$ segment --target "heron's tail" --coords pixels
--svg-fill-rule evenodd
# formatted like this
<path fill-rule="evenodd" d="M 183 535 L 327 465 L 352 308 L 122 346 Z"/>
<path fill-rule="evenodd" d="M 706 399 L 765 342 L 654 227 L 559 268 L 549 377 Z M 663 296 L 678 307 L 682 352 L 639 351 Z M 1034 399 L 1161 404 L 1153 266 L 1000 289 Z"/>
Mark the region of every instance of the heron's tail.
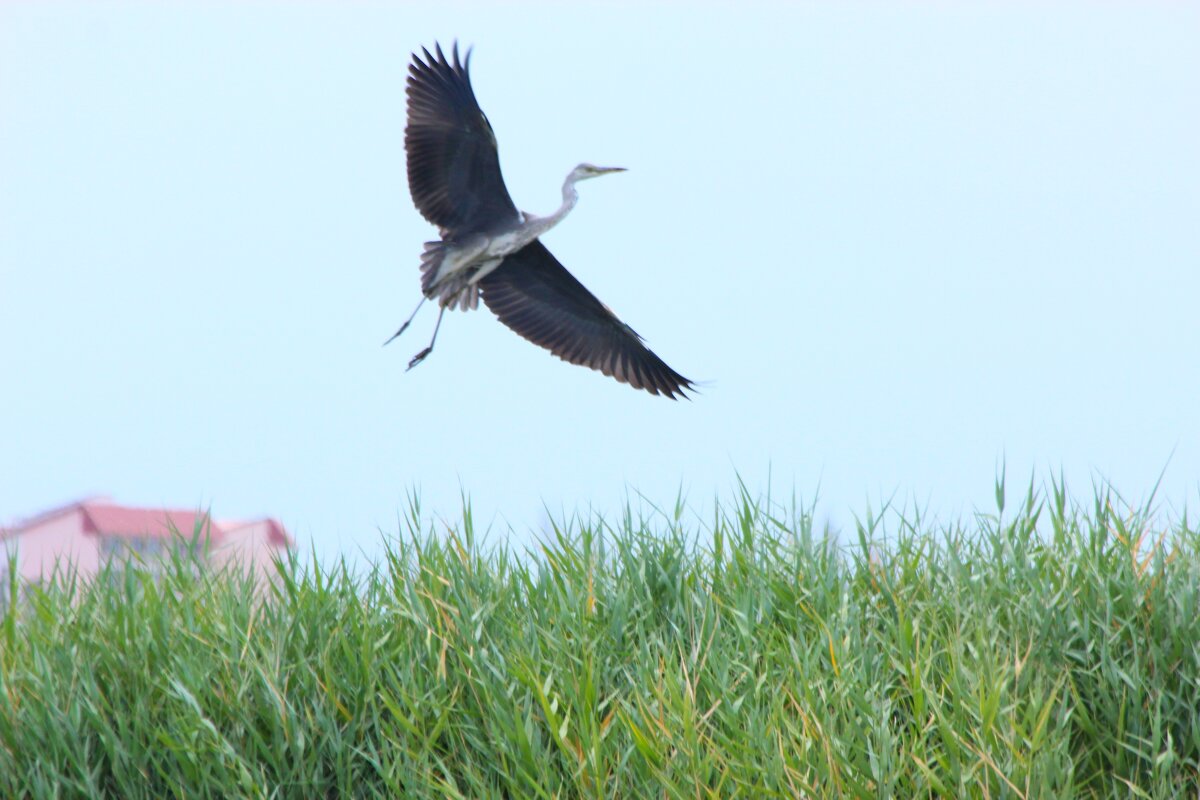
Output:
<path fill-rule="evenodd" d="M 439 241 L 425 242 L 420 262 L 422 292 L 431 299 L 436 296 L 434 288 L 439 272 L 446 254 L 446 248 L 443 242 Z"/>
<path fill-rule="evenodd" d="M 422 290 L 425 296 L 431 299 L 437 298 L 442 307 L 453 310 L 457 307 L 464 311 L 477 308 L 481 291 L 478 286 L 469 284 L 469 273 L 465 270 L 457 271 L 439 281 L 439 275 L 448 249 L 443 241 L 425 242 L 420 265 Z"/>

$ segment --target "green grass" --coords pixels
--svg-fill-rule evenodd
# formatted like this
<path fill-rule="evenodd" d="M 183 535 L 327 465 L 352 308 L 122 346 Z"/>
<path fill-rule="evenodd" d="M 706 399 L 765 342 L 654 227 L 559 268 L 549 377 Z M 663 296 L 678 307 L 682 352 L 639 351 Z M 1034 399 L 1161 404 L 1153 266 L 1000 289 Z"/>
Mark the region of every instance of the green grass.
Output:
<path fill-rule="evenodd" d="M 945 527 L 894 510 L 867 516 L 838 544 L 814 533 L 808 509 L 781 510 L 746 494 L 695 519 L 680 505 L 644 519 L 575 519 L 555 529 L 544 549 L 523 555 L 479 544 L 470 517 L 434 535 L 415 506 L 386 562 L 365 578 L 343 568 L 283 568 L 274 595 L 258 598 L 241 579 L 196 577 L 181 563 L 159 582 L 140 572 L 115 573 L 91 590 L 55 587 L 34 593 L 0 623 L 0 796 L 7 797 L 857 797 L 1196 797 L 1200 752 L 1200 534 L 1184 516 L 1159 527 L 1147 509 L 1127 508 L 1107 489 L 1077 507 L 1058 483 L 1025 495 L 1016 510 L 1006 506 L 1000 482 L 997 513 Z"/>

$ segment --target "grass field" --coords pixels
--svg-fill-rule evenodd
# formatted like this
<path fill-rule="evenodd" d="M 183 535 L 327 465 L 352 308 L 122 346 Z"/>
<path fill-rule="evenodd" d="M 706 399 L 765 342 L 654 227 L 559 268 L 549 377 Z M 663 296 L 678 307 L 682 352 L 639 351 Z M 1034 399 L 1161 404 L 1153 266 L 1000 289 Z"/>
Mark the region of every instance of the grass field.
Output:
<path fill-rule="evenodd" d="M 743 496 L 696 516 L 681 507 L 619 520 L 576 519 L 558 527 L 542 550 L 525 555 L 481 545 L 470 516 L 434 532 L 415 506 L 386 563 L 365 577 L 340 568 L 282 568 L 275 592 L 257 595 L 240 579 L 197 577 L 182 563 L 157 581 L 140 571 L 114 573 L 91 590 L 36 590 L 0 623 L 0 796 L 5 797 L 858 797 L 1197 797 L 1200 755 L 1200 532 L 1184 515 L 1165 524 L 1102 489 L 1078 505 L 1053 481 L 1006 503 L 1003 483 L 997 485 L 997 510 L 948 527 L 895 511 L 866 516 L 837 543 L 813 530 L 811 513 Z"/>

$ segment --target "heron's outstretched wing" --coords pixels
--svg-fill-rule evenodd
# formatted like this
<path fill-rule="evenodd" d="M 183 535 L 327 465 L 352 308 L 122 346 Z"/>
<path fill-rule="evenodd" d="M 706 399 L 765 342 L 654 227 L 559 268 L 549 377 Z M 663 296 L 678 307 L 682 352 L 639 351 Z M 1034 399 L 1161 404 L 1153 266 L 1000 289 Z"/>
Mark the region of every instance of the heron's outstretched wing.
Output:
<path fill-rule="evenodd" d="M 503 323 L 523 337 L 569 362 L 589 367 L 637 388 L 674 398 L 693 388 L 692 382 L 675 372 L 643 344 L 640 336 L 621 321 L 564 268 L 538 239 L 505 258 L 500 266 L 480 281 L 484 301 Z"/>
<path fill-rule="evenodd" d="M 415 205 L 422 215 L 445 232 L 456 234 L 480 231 L 506 220 L 518 221 L 520 216 L 504 184 L 499 165 L 496 141 L 491 126 L 476 101 L 468 74 L 470 53 L 462 63 L 455 43 L 451 60 L 435 45 L 435 55 L 424 49 L 424 60 L 414 53 L 407 81 L 407 125 L 405 133 L 409 187 Z"/>

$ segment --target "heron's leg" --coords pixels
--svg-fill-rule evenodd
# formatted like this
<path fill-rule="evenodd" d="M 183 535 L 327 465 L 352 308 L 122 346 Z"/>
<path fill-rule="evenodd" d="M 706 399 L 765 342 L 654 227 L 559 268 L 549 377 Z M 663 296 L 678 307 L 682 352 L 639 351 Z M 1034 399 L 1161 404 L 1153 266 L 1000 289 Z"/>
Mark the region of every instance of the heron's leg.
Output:
<path fill-rule="evenodd" d="M 401 335 L 408 327 L 427 298 L 422 294 L 422 298 L 412 313 L 397 331 L 396 333 L 383 343 L 385 346 L 393 340 Z"/>
<path fill-rule="evenodd" d="M 437 322 L 429 346 L 424 349 L 415 355 L 410 361 L 406 371 L 410 370 L 420 363 L 432 352 L 444 313 L 446 309 L 443 305 L 440 310 Z"/>

